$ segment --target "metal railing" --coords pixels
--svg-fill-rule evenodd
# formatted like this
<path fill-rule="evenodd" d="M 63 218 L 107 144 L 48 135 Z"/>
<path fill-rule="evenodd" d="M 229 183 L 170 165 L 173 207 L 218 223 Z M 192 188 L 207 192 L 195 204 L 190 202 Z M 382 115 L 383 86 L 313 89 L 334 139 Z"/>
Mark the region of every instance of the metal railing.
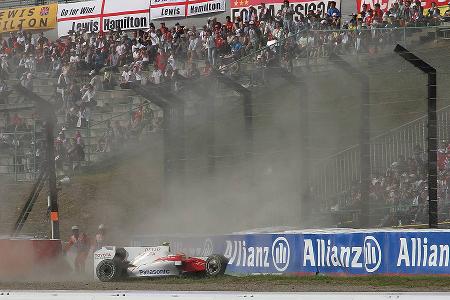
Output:
<path fill-rule="evenodd" d="M 33 181 L 39 172 L 40 159 L 42 158 L 41 140 L 40 133 L 35 124 L 33 124 L 32 130 L 22 131 L 16 129 L 12 132 L 4 132 L 0 133 L 0 175 L 4 174 L 13 175 L 16 181 Z"/>
<path fill-rule="evenodd" d="M 231 75 L 239 73 L 239 71 L 258 66 L 271 67 L 283 65 L 288 68 L 290 63 L 292 63 L 291 69 L 294 65 L 307 65 L 317 63 L 319 58 L 327 58 L 331 53 L 355 55 L 369 53 L 375 53 L 381 51 L 386 47 L 394 45 L 398 43 L 409 44 L 426 40 L 434 40 L 438 39 L 440 26 L 416 26 L 412 27 L 381 27 L 350 29 L 301 29 L 278 40 L 271 42 L 266 46 L 258 48 L 248 53 L 243 50 L 233 58 L 223 59 L 219 70 L 227 73 Z"/>
<path fill-rule="evenodd" d="M 371 176 L 376 177 L 384 174 L 393 163 L 398 161 L 400 157 L 407 158 L 419 155 L 423 157 L 425 153 L 427 133 L 427 117 L 423 116 L 385 133 L 372 138 L 370 144 Z M 331 205 L 336 204 L 330 201 L 343 192 L 350 192 L 360 181 L 360 175 L 359 168 L 360 160 L 359 145 L 355 145 L 331 156 L 325 158 L 318 162 L 315 168 L 316 172 L 314 176 L 313 185 L 314 195 L 318 201 L 323 204 L 323 209 L 329 209 Z M 437 114 L 438 122 L 438 140 L 441 142 L 448 141 L 449 137 L 450 121 L 450 105 L 438 110 Z"/>

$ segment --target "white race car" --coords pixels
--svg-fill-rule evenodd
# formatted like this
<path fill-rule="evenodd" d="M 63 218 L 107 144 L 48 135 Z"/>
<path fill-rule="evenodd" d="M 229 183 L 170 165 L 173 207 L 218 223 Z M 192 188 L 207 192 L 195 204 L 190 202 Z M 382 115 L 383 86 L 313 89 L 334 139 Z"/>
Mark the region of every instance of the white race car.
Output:
<path fill-rule="evenodd" d="M 180 276 L 186 274 L 193 274 L 214 277 L 224 274 L 229 261 L 222 255 L 214 254 L 207 257 L 188 257 L 183 254 L 170 255 L 170 246 L 142 247 L 129 247 L 121 248 L 108 246 L 100 249 L 94 252 L 94 268 L 96 277 L 103 282 L 116 281 L 127 278 L 144 277 Z"/>

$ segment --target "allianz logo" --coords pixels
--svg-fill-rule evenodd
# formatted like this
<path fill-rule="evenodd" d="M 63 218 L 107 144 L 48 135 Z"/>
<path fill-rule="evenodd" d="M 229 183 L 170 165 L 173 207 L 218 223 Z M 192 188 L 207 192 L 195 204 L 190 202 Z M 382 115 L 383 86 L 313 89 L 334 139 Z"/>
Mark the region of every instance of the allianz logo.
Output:
<path fill-rule="evenodd" d="M 224 256 L 229 259 L 228 264 L 238 266 L 247 267 L 270 268 L 272 265 L 277 271 L 282 272 L 286 270 L 289 266 L 290 260 L 290 245 L 285 237 L 279 237 L 274 240 L 271 246 L 266 245 L 256 246 L 249 246 L 245 240 L 226 240 L 226 248 Z"/>
<path fill-rule="evenodd" d="M 362 246 L 341 246 L 333 245 L 330 239 L 317 239 L 313 241 L 312 239 L 304 239 L 303 258 L 303 266 L 309 266 L 318 268 L 323 267 L 363 268 L 369 273 L 375 272 L 380 267 L 382 259 L 382 254 L 380 246 L 375 237 L 371 236 L 366 236 Z"/>

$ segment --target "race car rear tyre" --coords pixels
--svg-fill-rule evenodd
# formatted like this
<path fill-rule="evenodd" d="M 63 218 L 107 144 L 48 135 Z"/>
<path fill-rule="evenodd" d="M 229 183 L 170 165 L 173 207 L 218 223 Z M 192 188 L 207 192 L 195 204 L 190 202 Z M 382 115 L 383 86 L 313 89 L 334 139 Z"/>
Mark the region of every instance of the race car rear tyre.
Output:
<path fill-rule="evenodd" d="M 101 261 L 97 266 L 96 270 L 96 274 L 100 281 L 105 282 L 109 282 L 118 280 L 122 277 L 123 271 L 123 267 L 122 265 L 119 261 L 115 260 L 108 259 Z"/>
<path fill-rule="evenodd" d="M 206 259 L 205 266 L 205 271 L 207 276 L 209 277 L 213 277 L 220 276 L 224 274 L 228 263 L 228 260 L 222 255 L 214 254 L 210 256 Z"/>

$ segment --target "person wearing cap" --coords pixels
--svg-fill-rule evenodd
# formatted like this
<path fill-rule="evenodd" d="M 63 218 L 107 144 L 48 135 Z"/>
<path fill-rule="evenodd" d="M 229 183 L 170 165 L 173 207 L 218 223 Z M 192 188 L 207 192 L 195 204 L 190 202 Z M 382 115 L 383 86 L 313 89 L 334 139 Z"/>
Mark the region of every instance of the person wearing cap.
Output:
<path fill-rule="evenodd" d="M 75 272 L 80 273 L 84 273 L 85 267 L 85 263 L 88 256 L 90 250 L 91 244 L 89 237 L 84 233 L 80 233 L 79 227 L 75 224 L 72 228 L 72 234 L 69 239 L 69 240 L 62 250 L 65 255 L 70 249 L 74 249 L 76 255 L 74 263 Z"/>
<path fill-rule="evenodd" d="M 104 224 L 100 224 L 97 231 L 95 239 L 95 250 L 98 250 L 105 246 L 105 228 Z"/>

